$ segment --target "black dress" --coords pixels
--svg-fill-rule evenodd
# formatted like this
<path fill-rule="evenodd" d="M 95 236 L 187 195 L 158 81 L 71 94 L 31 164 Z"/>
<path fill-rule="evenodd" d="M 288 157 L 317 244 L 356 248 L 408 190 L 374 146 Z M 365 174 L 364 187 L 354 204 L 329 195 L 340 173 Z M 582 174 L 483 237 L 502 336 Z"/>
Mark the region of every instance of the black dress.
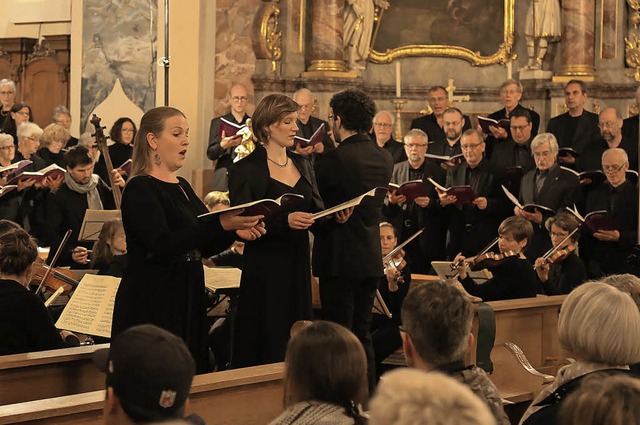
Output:
<path fill-rule="evenodd" d="M 469 275 L 461 281 L 465 289 L 470 294 L 482 298 L 483 302 L 523 298 L 536 297 L 538 286 L 538 281 L 536 273 L 534 272 L 530 262 L 521 258 L 513 257 L 505 259 L 504 263 L 491 269 L 493 277 L 479 286 Z"/>
<path fill-rule="evenodd" d="M 555 295 L 568 294 L 575 288 L 584 282 L 588 279 L 586 267 L 580 258 L 572 251 L 563 262 L 551 264 L 547 282 L 541 282 L 543 290 L 546 295 Z"/>
<path fill-rule="evenodd" d="M 180 177 L 178 183 L 168 183 L 149 176 L 138 176 L 129 181 L 124 191 L 121 207 L 123 223 L 127 239 L 127 264 L 116 296 L 112 328 L 112 337 L 132 326 L 145 323 L 154 324 L 183 338 L 197 363 L 197 373 L 210 371 L 205 305 L 204 272 L 199 255 L 211 255 L 228 247 L 234 239 L 234 234 L 223 230 L 217 215 L 206 221 L 198 220 L 197 215 L 208 212 L 186 181 Z"/>
<path fill-rule="evenodd" d="M 311 319 L 312 313 L 311 302 L 309 237 L 307 230 L 295 230 L 290 228 L 287 220 L 289 212 L 283 212 L 264 221 L 267 235 L 245 244 L 240 292 L 235 333 L 235 347 L 232 361 L 235 368 L 283 361 L 291 326 L 295 321 Z M 304 200 L 295 208 L 300 211 L 310 211 L 312 207 L 312 185 L 302 175 L 293 188 L 270 177 L 265 198 L 276 199 L 286 193 L 296 193 L 304 196 Z"/>

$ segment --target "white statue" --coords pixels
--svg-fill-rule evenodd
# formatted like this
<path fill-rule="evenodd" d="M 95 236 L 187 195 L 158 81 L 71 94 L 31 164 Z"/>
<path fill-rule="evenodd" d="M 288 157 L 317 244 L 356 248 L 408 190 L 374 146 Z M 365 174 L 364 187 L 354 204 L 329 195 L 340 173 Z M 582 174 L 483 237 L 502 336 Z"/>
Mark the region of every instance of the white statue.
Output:
<path fill-rule="evenodd" d="M 559 42 L 561 34 L 561 12 L 559 0 L 530 0 L 530 4 L 525 27 L 525 35 L 527 43 L 528 57 L 528 64 L 524 69 L 542 69 L 542 61 L 547 52 L 549 42 Z M 536 40 L 538 43 L 537 55 L 536 52 Z"/>
<path fill-rule="evenodd" d="M 365 66 L 359 63 L 367 60 L 369 55 L 370 46 L 374 23 L 375 6 L 386 9 L 390 6 L 387 0 L 347 0 L 344 9 L 344 28 L 343 35 L 345 58 L 350 70 L 360 70 L 365 69 Z"/>

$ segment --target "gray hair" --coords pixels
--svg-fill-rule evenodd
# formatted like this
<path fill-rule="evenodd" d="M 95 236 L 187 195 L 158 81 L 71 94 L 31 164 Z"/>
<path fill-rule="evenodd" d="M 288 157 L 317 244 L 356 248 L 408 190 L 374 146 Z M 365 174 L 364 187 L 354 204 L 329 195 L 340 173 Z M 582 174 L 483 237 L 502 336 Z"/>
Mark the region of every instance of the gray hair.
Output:
<path fill-rule="evenodd" d="M 622 155 L 624 164 L 625 163 L 629 161 L 629 160 L 627 152 L 624 149 L 620 148 L 609 148 L 604 151 L 601 158 L 601 162 L 603 160 L 607 154 L 614 153 L 618 153 Z"/>
<path fill-rule="evenodd" d="M 36 124 L 32 122 L 23 122 L 17 129 L 17 135 L 19 140 L 23 139 L 22 138 L 31 136 L 35 134 L 42 135 L 43 131 L 41 127 Z"/>
<path fill-rule="evenodd" d="M 52 111 L 52 120 L 55 121 L 59 115 L 66 115 L 70 117 L 71 117 L 70 111 L 69 110 L 66 106 L 62 105 L 57 105 L 59 106 L 54 107 Z"/>
<path fill-rule="evenodd" d="M 531 153 L 541 145 L 545 143 L 549 143 L 549 145 L 552 151 L 557 154 L 559 149 L 556 137 L 551 133 L 542 133 L 533 138 L 531 145 Z"/>
<path fill-rule="evenodd" d="M 0 134 L 0 143 L 8 141 L 12 141 L 10 142 L 13 143 L 15 142 L 13 136 L 9 134 L 1 133 Z"/>
<path fill-rule="evenodd" d="M 307 94 L 312 97 L 313 97 L 313 93 L 307 88 L 302 88 L 293 93 L 292 98 L 293 100 L 297 102 L 298 95 L 299 96 L 303 94 Z"/>
<path fill-rule="evenodd" d="M 424 139 L 424 141 L 428 143 L 429 139 L 428 140 L 428 136 L 423 130 L 415 128 L 410 130 L 404 135 L 403 139 L 404 143 L 407 143 L 409 139 L 416 138 L 420 138 Z"/>
<path fill-rule="evenodd" d="M 0 88 L 6 85 L 11 87 L 14 92 L 14 94 L 17 90 L 15 82 L 13 80 L 4 78 L 6 79 L 4 79 L 0 80 Z"/>
<path fill-rule="evenodd" d="M 523 93 L 523 87 L 521 83 L 517 80 L 513 79 L 506 79 L 500 86 L 500 91 L 501 91 L 508 86 L 512 85 L 516 85 L 519 93 Z"/>
<path fill-rule="evenodd" d="M 391 124 L 394 125 L 395 125 L 395 118 L 393 114 L 390 111 L 386 110 L 381 110 L 375 115 L 373 120 L 375 121 L 378 117 L 384 114 L 389 116 L 391 120 Z"/>
<path fill-rule="evenodd" d="M 87 147 L 89 141 L 92 140 L 90 141 L 94 140 L 94 138 L 90 132 L 85 132 L 80 135 L 78 141 L 78 145 L 81 145 Z"/>

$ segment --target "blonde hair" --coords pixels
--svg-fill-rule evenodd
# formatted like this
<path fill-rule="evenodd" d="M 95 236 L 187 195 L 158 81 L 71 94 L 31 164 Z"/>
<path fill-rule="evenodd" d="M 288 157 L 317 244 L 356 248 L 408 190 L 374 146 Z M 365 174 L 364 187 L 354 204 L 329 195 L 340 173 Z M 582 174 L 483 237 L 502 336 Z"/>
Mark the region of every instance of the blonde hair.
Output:
<path fill-rule="evenodd" d="M 229 196 L 228 192 L 216 191 L 211 191 L 204 198 L 203 202 L 208 208 L 212 208 L 218 205 L 223 205 L 230 206 Z"/>
<path fill-rule="evenodd" d="M 378 386 L 377 391 L 370 404 L 370 414 L 369 425 L 428 425 L 432 424 L 447 425 L 495 425 L 495 420 L 487 405 L 468 388 L 454 379 L 437 372 L 427 373 L 417 369 L 397 369 L 383 375 Z"/>
<path fill-rule="evenodd" d="M 70 137 L 69 131 L 63 126 L 59 124 L 53 123 L 48 125 L 47 125 L 43 131 L 41 138 L 41 147 L 47 147 L 55 140 L 63 140 L 63 149 Z"/>
<path fill-rule="evenodd" d="M 600 282 L 587 282 L 574 289 L 565 299 L 561 308 L 558 324 L 558 331 L 560 343 L 567 351 L 583 360 L 608 365 L 627 365 L 640 362 L 640 312 L 630 296 L 607 284 Z"/>

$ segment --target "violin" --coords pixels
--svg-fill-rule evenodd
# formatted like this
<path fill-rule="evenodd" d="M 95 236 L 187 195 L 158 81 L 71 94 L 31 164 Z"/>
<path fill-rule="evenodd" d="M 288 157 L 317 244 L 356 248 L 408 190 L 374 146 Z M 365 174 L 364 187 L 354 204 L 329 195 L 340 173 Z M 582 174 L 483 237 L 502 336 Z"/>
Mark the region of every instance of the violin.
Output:
<path fill-rule="evenodd" d="M 566 242 L 579 230 L 581 226 L 579 226 L 570 233 L 559 243 L 553 247 L 549 250 L 542 256 L 543 260 L 542 264 L 552 264 L 555 262 L 560 263 L 569 256 L 568 255 L 575 251 L 576 247 L 573 245 L 564 246 L 565 242 Z M 533 269 L 536 270 L 538 266 L 534 266 Z"/>
<path fill-rule="evenodd" d="M 116 209 L 120 209 L 122 195 L 121 188 L 115 183 L 114 176 L 112 172 L 114 169 L 112 161 L 109 153 L 109 149 L 107 143 L 108 138 L 103 131 L 106 127 L 101 126 L 101 119 L 94 113 L 90 122 L 94 125 L 95 131 L 92 135 L 95 139 L 101 153 L 105 161 L 106 168 L 108 173 L 111 186 L 112 193 L 116 207 Z"/>
<path fill-rule="evenodd" d="M 61 286 L 63 289 L 63 293 L 67 294 L 76 288 L 79 283 L 75 278 L 75 274 L 73 271 L 56 267 L 52 268 L 41 261 L 37 260 L 33 275 L 31 280 L 31 284 L 39 284 L 42 280 L 42 286 L 49 288 L 53 291 L 57 291 Z"/>
<path fill-rule="evenodd" d="M 462 259 L 452 263 L 450 267 L 452 271 L 457 270 L 464 263 L 471 264 L 474 260 L 474 259 L 482 256 L 487 254 L 492 247 L 499 241 L 499 237 L 496 238 L 480 251 L 480 253 L 474 257 Z M 457 275 L 454 276 L 457 277 Z"/>
<path fill-rule="evenodd" d="M 419 236 L 424 230 L 424 228 L 422 228 L 406 240 L 401 244 L 396 247 L 383 257 L 384 272 L 386 276 L 387 271 L 391 268 L 401 272 L 407 264 L 406 260 L 404 259 L 405 253 L 403 249 L 406 245 Z M 396 280 L 396 283 L 403 283 L 404 281 L 400 275 Z"/>
<path fill-rule="evenodd" d="M 488 252 L 470 259 L 467 259 L 471 270 L 476 271 L 484 269 L 488 269 L 490 270 L 499 266 L 503 264 L 510 259 L 521 255 L 517 252 L 513 251 L 507 251 L 503 253 Z"/>

